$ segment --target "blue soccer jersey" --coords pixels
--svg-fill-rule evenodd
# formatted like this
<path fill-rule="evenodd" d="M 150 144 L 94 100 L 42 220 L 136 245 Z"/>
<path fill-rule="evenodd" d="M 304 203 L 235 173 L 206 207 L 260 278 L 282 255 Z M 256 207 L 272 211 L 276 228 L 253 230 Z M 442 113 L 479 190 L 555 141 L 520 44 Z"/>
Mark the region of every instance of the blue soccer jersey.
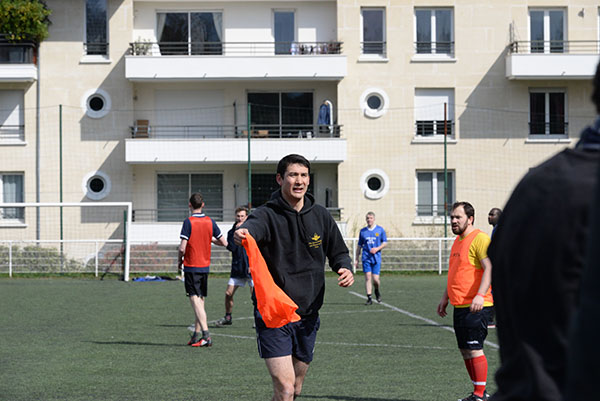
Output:
<path fill-rule="evenodd" d="M 381 253 L 380 251 L 375 254 L 371 254 L 370 251 L 372 248 L 379 247 L 382 243 L 387 242 L 387 237 L 385 231 L 381 226 L 376 225 L 371 229 L 364 227 L 360 232 L 358 242 L 358 246 L 362 248 L 362 263 L 369 262 L 378 266 L 381 262 Z"/>

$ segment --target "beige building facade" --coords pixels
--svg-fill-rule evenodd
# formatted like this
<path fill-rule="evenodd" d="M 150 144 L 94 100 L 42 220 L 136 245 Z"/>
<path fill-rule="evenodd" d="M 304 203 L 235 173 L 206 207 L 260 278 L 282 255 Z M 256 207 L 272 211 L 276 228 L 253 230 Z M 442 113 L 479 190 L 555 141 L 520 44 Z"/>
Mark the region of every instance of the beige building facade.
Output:
<path fill-rule="evenodd" d="M 490 208 L 503 206 L 516 182 L 531 167 L 577 141 L 580 130 L 596 116 L 590 102 L 591 80 L 599 54 L 599 8 L 597 2 L 521 1 L 235 1 L 207 1 L 48 0 L 52 12 L 48 38 L 38 47 L 8 52 L 0 62 L 0 170 L 2 202 L 132 202 L 134 213 L 130 239 L 142 241 L 177 240 L 190 192 L 201 191 L 205 194 L 207 212 L 226 230 L 232 223 L 235 206 L 248 203 L 250 186 L 253 206 L 261 204 L 276 187 L 274 176 L 277 160 L 288 153 L 302 153 L 313 163 L 311 190 L 318 202 L 329 208 L 347 237 L 356 236 L 367 211 L 374 211 L 390 237 L 443 236 L 445 180 L 449 201 L 466 200 L 475 204 L 478 227 L 490 231 L 485 216 Z M 1 239 L 56 238 L 56 216 L 51 219 L 4 208 L 0 223 Z M 67 218 L 79 237 L 98 236 L 119 237 L 123 218 L 117 213 L 83 213 Z"/>

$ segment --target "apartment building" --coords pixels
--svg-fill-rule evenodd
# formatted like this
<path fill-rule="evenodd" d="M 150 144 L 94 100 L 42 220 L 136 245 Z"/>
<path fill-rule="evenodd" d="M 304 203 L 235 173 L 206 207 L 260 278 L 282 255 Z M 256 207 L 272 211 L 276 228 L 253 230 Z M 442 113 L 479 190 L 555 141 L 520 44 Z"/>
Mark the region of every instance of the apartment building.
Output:
<path fill-rule="evenodd" d="M 370 209 L 392 236 L 443 236 L 445 200 L 470 200 L 478 211 L 476 225 L 487 230 L 485 215 L 491 207 L 502 207 L 519 178 L 532 166 L 577 141 L 580 130 L 594 118 L 589 83 L 599 56 L 599 6 L 591 0 L 579 1 L 576 6 L 564 1 L 329 1 L 214 1 L 48 0 L 52 12 L 49 38 L 39 46 L 1 44 L 0 75 L 0 202 L 99 202 L 132 201 L 134 212 L 131 240 L 176 240 L 190 192 L 200 190 L 206 197 L 206 212 L 228 229 L 236 206 L 251 201 L 254 206 L 262 204 L 277 186 L 273 176 L 278 159 L 288 153 L 300 153 L 312 161 L 311 190 L 318 202 L 328 207 L 347 236 L 356 235 Z M 26 238 L 37 229 L 35 219 L 15 208 L 4 209 L 0 223 L 9 237 Z M 107 225 L 100 216 L 80 215 L 71 222 L 114 228 L 121 223 L 116 216 Z"/>

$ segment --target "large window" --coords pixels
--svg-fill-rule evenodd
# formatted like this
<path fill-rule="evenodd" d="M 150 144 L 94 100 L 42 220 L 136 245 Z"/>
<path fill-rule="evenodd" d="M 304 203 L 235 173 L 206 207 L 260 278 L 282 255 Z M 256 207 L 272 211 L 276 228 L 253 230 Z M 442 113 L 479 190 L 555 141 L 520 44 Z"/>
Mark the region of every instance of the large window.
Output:
<path fill-rule="evenodd" d="M 443 136 L 445 132 L 449 136 L 454 134 L 454 89 L 415 89 L 415 129 L 416 136 L 421 138 L 428 137 Z M 446 120 L 444 118 L 444 107 L 446 107 Z M 446 121 L 446 132 L 444 130 L 444 122 Z"/>
<path fill-rule="evenodd" d="M 188 205 L 189 198 L 193 192 L 199 192 L 203 195 L 205 206 L 203 212 L 210 217 L 217 221 L 223 221 L 223 179 L 222 174 L 185 174 L 169 173 L 169 174 L 157 174 L 157 221 L 182 221 L 189 216 Z"/>
<path fill-rule="evenodd" d="M 17 203 L 24 202 L 24 191 L 23 174 L 7 173 L 0 173 L 0 203 Z M 0 208 L 0 221 L 5 222 L 24 222 L 24 208 Z"/>
<path fill-rule="evenodd" d="M 561 53 L 564 51 L 565 31 L 566 33 L 565 25 L 564 10 L 538 10 L 532 9 L 529 13 L 530 37 L 532 53 Z"/>
<path fill-rule="evenodd" d="M 23 90 L 0 90 L 0 143 L 5 142 L 20 142 L 24 141 L 24 113 L 23 109 L 24 101 L 24 94 Z"/>
<path fill-rule="evenodd" d="M 108 55 L 108 33 L 107 10 L 107 0 L 86 0 L 86 17 L 85 21 L 86 25 L 85 51 L 87 55 Z"/>
<path fill-rule="evenodd" d="M 248 102 L 251 106 L 250 113 L 252 130 L 260 136 L 279 137 L 295 137 L 308 136 L 309 131 L 311 135 L 314 131 L 313 116 L 313 92 L 258 92 L 256 93 L 248 93 Z"/>
<path fill-rule="evenodd" d="M 171 12 L 165 13 L 159 12 L 157 15 L 157 37 L 159 41 L 160 51 L 162 55 L 222 55 L 222 12 Z"/>
<path fill-rule="evenodd" d="M 453 9 L 415 9 L 416 29 L 416 53 L 421 54 L 444 54 L 448 55 L 454 53 L 453 28 Z"/>
<path fill-rule="evenodd" d="M 274 30 L 275 50 L 275 54 L 291 54 L 292 45 L 295 40 L 295 19 L 293 11 L 274 11 Z"/>
<path fill-rule="evenodd" d="M 563 136 L 568 134 L 568 122 L 566 116 L 566 96 L 564 90 L 560 89 L 530 89 L 530 113 L 529 117 L 530 133 L 531 136 L 557 135 Z"/>
<path fill-rule="evenodd" d="M 416 206 L 417 216 L 444 216 L 444 197 L 445 199 L 444 183 L 445 175 L 443 171 L 418 171 L 416 175 L 417 187 L 417 197 Z M 447 171 L 447 187 L 448 191 L 447 204 L 448 215 L 454 200 L 454 173 L 451 171 Z"/>
<path fill-rule="evenodd" d="M 361 8 L 362 36 L 362 53 L 365 55 L 373 55 L 386 56 L 386 43 L 385 10 L 384 8 Z"/>

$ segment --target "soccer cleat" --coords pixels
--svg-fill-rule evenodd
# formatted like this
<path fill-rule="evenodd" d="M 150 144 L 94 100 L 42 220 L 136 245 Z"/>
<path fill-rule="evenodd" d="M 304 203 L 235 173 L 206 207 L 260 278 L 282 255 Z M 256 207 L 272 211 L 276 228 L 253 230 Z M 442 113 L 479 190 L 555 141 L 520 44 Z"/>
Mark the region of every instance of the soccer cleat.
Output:
<path fill-rule="evenodd" d="M 457 400 L 459 401 L 487 401 L 489 397 L 490 396 L 486 393 L 488 392 L 484 392 L 484 396 L 482 397 L 480 397 L 472 393 L 467 397 L 462 399 Z"/>
<path fill-rule="evenodd" d="M 188 343 L 187 344 L 187 345 L 191 345 L 197 342 L 198 342 L 198 338 L 197 335 L 192 335 Z"/>
<path fill-rule="evenodd" d="M 208 338 L 201 338 L 196 342 L 191 344 L 192 347 L 208 347 L 212 346 L 212 341 L 210 337 L 206 337 Z"/>
<path fill-rule="evenodd" d="M 216 326 L 220 327 L 228 325 L 232 325 L 232 319 L 228 319 L 224 317 L 216 321 Z"/>
<path fill-rule="evenodd" d="M 381 295 L 378 295 L 376 298 L 377 302 L 380 303 L 381 303 Z"/>
<path fill-rule="evenodd" d="M 372 303 L 373 303 L 371 298 L 368 298 L 365 304 L 366 305 L 372 305 Z"/>

